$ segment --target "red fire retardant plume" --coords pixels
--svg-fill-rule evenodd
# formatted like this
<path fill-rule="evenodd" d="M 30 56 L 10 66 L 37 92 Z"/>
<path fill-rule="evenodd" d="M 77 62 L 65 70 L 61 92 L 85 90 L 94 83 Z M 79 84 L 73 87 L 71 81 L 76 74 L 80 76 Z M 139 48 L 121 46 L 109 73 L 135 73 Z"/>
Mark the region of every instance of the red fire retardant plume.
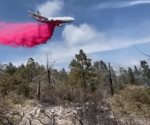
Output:
<path fill-rule="evenodd" d="M 50 39 L 53 34 L 54 28 L 55 28 L 55 24 L 53 23 L 8 23 L 0 22 L 0 44 L 2 44 L 16 47 L 18 46 L 29 47 L 33 47 L 40 44 L 46 43 L 48 39 Z"/>

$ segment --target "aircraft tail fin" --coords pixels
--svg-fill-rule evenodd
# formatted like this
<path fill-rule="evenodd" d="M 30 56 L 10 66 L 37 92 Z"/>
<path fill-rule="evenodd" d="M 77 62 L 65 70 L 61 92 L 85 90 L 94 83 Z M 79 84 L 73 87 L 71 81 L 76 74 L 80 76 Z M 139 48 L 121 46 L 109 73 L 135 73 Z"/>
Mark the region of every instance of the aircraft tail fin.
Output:
<path fill-rule="evenodd" d="M 37 11 L 37 14 L 41 15 L 40 11 Z"/>
<path fill-rule="evenodd" d="M 41 15 L 40 11 L 35 12 L 28 10 L 27 12 L 31 14 L 34 14 Z"/>

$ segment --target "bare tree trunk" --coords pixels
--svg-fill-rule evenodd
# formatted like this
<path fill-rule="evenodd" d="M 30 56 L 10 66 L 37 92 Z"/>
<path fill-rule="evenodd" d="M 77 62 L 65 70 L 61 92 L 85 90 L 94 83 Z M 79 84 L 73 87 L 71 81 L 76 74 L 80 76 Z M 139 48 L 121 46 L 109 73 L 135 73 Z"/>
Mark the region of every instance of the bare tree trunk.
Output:
<path fill-rule="evenodd" d="M 112 78 L 111 69 L 110 63 L 108 63 L 109 73 L 109 79 L 110 87 L 111 95 L 113 96 L 114 95 L 113 82 Z"/>
<path fill-rule="evenodd" d="M 37 91 L 37 100 L 40 101 L 41 97 L 40 99 L 41 95 L 41 81 L 39 80 Z"/>
<path fill-rule="evenodd" d="M 82 70 L 83 79 L 83 83 L 84 89 L 86 92 L 87 85 L 86 87 L 86 82 L 84 69 L 82 69 L 83 71 Z"/>
<path fill-rule="evenodd" d="M 46 58 L 47 62 L 46 66 L 47 64 L 47 71 L 48 83 L 51 83 L 51 76 L 50 78 L 51 74 L 51 73 L 50 69 L 51 71 L 49 61 L 48 54 L 46 52 Z"/>
<path fill-rule="evenodd" d="M 87 90 L 86 79 L 84 69 L 82 69 L 83 71 L 82 70 L 83 79 L 83 83 L 84 93 L 83 91 L 84 95 L 84 102 L 88 101 L 87 100 Z"/>
<path fill-rule="evenodd" d="M 48 83 L 51 83 L 51 78 L 50 75 L 51 77 L 51 72 L 49 68 L 50 67 L 47 67 L 47 71 Z"/>

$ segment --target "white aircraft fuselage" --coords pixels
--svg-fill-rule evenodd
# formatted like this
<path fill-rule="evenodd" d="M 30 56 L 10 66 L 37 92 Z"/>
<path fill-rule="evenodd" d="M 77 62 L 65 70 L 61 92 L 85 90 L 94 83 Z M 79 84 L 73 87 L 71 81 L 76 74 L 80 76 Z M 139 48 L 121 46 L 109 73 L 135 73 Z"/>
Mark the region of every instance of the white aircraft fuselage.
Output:
<path fill-rule="evenodd" d="M 42 16 L 39 12 L 35 13 L 30 11 L 28 11 L 32 16 L 32 17 L 38 21 L 42 22 L 43 23 L 51 23 L 52 22 L 56 24 L 54 25 L 61 27 L 63 23 L 70 23 L 74 21 L 75 19 L 72 17 L 48 17 Z"/>
<path fill-rule="evenodd" d="M 50 20 L 57 21 L 61 21 L 65 23 L 69 23 L 74 21 L 74 18 L 70 17 L 49 17 L 48 20 L 52 21 Z"/>

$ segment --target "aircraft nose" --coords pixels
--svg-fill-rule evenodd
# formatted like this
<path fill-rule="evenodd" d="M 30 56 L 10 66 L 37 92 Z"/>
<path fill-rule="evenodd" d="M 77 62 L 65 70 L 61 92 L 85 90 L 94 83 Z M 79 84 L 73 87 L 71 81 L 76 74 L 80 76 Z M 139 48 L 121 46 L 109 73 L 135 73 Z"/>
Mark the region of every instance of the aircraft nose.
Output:
<path fill-rule="evenodd" d="M 70 19 L 72 22 L 76 20 L 73 18 Z"/>

